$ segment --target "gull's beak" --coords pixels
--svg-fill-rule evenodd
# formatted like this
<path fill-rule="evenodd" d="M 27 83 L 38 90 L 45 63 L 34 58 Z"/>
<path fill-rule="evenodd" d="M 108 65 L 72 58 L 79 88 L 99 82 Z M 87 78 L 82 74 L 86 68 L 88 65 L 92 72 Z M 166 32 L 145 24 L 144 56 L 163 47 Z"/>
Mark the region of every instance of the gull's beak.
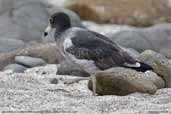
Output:
<path fill-rule="evenodd" d="M 47 28 L 46 28 L 44 33 L 44 37 L 48 36 L 50 32 L 52 29 L 50 25 L 49 24 Z"/>

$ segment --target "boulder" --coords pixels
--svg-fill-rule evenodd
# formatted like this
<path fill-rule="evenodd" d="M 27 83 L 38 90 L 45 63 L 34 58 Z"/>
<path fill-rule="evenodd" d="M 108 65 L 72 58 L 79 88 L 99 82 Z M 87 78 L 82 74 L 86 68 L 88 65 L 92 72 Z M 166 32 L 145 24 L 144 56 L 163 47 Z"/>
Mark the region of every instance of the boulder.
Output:
<path fill-rule="evenodd" d="M 153 47 L 154 50 L 164 55 L 168 58 L 171 58 L 171 44 L 170 46 L 171 42 L 171 24 L 167 23 L 163 24 L 160 24 L 147 28 L 143 30 L 142 31 L 144 35 L 145 35 L 147 39 Z"/>
<path fill-rule="evenodd" d="M 169 0 L 147 0 L 149 1 L 143 0 L 106 0 L 108 1 L 100 0 L 72 0 L 66 2 L 66 7 L 78 13 L 82 19 L 94 21 L 100 23 L 109 23 L 122 24 L 126 24 L 136 26 L 149 26 L 157 23 L 166 22 L 171 22 L 171 17 L 170 19 L 171 11 L 171 6 L 168 4 L 170 3 Z"/>
<path fill-rule="evenodd" d="M 21 5 L 17 5 L 19 6 L 13 9 L 11 16 L 12 14 L 12 21 L 23 29 L 27 31 L 25 31 L 25 36 L 21 39 L 26 42 L 34 40 L 40 42 L 42 40 L 41 38 L 46 26 L 47 26 L 47 22 L 48 18 L 49 17 L 48 12 L 45 5 L 40 2 L 29 2 Z"/>
<path fill-rule="evenodd" d="M 144 93 L 154 94 L 156 92 L 157 88 L 155 84 L 159 82 L 155 82 L 150 79 L 146 78 L 148 77 L 152 78 L 149 76 L 145 76 L 150 74 L 141 73 L 143 72 L 138 72 L 134 70 L 129 69 L 125 68 L 117 67 L 108 70 L 97 72 L 95 75 L 91 76 L 91 77 L 88 84 L 88 88 L 91 90 L 93 89 L 93 85 L 92 82 L 95 82 L 95 91 L 98 95 L 122 95 L 120 96 L 126 95 L 137 92 Z M 160 81 L 159 83 L 161 83 Z"/>
<path fill-rule="evenodd" d="M 125 51 L 129 53 L 129 55 L 130 55 L 135 58 L 138 58 L 140 54 L 138 51 L 132 48 L 123 48 Z"/>
<path fill-rule="evenodd" d="M 23 49 L 19 49 L 15 51 L 6 53 L 1 53 L 0 56 L 0 70 L 2 70 L 6 65 L 10 64 L 15 63 L 15 57 L 18 56 L 28 56 L 38 58 L 44 59 L 43 60 L 50 64 L 56 64 L 63 60 L 63 58 L 58 49 L 55 43 L 52 44 L 50 43 L 46 44 L 39 44 L 29 47 L 27 47 Z"/>
<path fill-rule="evenodd" d="M 0 0 L 0 14 L 4 13 L 10 10 L 12 7 L 14 3 L 14 1 L 12 0 Z"/>
<path fill-rule="evenodd" d="M 166 83 L 166 87 L 171 87 L 171 65 L 169 61 L 166 57 L 159 53 L 155 52 L 151 50 L 148 50 L 144 51 L 144 52 L 140 54 L 139 60 L 150 65 L 151 66 L 152 66 L 154 72 L 158 74 L 165 82 Z"/>
<path fill-rule="evenodd" d="M 75 76 L 84 77 L 88 77 L 91 75 L 82 69 L 81 68 L 79 65 L 70 61 L 64 61 L 64 62 L 60 64 L 57 70 L 57 74 L 60 75 L 68 75 Z"/>
<path fill-rule="evenodd" d="M 125 30 L 122 28 L 119 32 L 115 33 L 111 30 L 111 34 L 108 34 L 109 38 L 110 38 L 117 43 L 123 46 L 123 47 L 136 49 L 137 51 L 142 52 L 142 51 L 150 49 L 160 53 L 164 55 L 168 58 L 171 58 L 171 24 L 167 23 L 163 24 L 159 24 L 151 27 L 145 28 L 130 28 L 126 30 Z M 114 29 L 113 31 L 115 31 Z"/>
<path fill-rule="evenodd" d="M 47 64 L 46 63 L 43 59 L 39 58 L 32 57 L 26 56 L 16 56 L 15 58 L 15 62 L 22 65 L 26 66 L 30 68 L 38 66 L 42 66 Z"/>
<path fill-rule="evenodd" d="M 43 33 L 46 26 L 49 15 L 48 12 L 46 8 L 48 7 L 45 3 L 40 0 L 17 0 L 0 0 L 0 9 L 0 22 L 1 20 L 0 27 L 0 35 L 1 33 L 0 39 L 16 39 L 21 40 L 27 43 L 30 41 L 35 41 L 39 42 L 42 41 L 42 31 Z"/>
<path fill-rule="evenodd" d="M 16 39 L 12 39 L 4 38 L 5 39 L 0 39 L 0 53 L 4 53 L 16 50 L 16 49 L 23 48 L 25 47 L 25 43 L 21 40 Z"/>
<path fill-rule="evenodd" d="M 147 41 L 147 37 L 142 33 L 142 30 L 136 29 L 134 30 L 129 30 L 121 31 L 117 33 L 113 36 L 112 40 L 117 43 L 124 47 L 128 48 L 132 48 L 137 50 L 137 51 L 141 52 L 148 49 L 153 49 L 152 44 L 151 46 L 151 41 L 150 43 L 148 39 Z"/>
<path fill-rule="evenodd" d="M 11 70 L 16 73 L 24 73 L 24 71 L 29 67 L 22 66 L 24 65 L 16 64 L 10 64 L 6 66 L 5 67 L 3 70 Z"/>

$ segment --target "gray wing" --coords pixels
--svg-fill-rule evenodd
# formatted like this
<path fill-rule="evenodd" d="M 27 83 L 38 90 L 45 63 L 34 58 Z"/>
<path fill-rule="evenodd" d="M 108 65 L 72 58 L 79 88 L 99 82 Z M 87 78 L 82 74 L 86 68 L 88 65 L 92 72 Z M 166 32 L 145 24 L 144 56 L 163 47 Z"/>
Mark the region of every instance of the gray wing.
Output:
<path fill-rule="evenodd" d="M 95 61 L 95 64 L 101 69 L 105 69 L 110 68 L 116 66 L 121 66 L 125 63 L 131 64 L 135 64 L 136 62 L 136 60 L 131 57 L 116 44 L 106 37 L 95 32 L 90 31 L 82 29 L 78 30 L 76 30 L 73 34 L 71 39 L 73 44 L 73 46 L 65 50 L 67 51 L 67 52 L 72 54 L 75 55 L 76 58 L 81 59 L 86 59 Z"/>

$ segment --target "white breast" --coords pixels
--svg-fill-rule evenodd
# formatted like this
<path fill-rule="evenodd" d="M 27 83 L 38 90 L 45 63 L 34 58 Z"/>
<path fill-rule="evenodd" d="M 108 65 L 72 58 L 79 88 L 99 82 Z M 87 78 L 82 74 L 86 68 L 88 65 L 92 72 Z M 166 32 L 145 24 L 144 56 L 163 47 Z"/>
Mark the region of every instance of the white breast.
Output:
<path fill-rule="evenodd" d="M 64 50 L 71 47 L 72 46 L 73 46 L 71 39 L 65 39 L 63 44 Z"/>
<path fill-rule="evenodd" d="M 94 62 L 95 61 L 83 59 L 78 59 L 73 55 L 68 53 L 68 55 L 70 58 L 71 59 L 77 64 L 78 64 L 87 72 L 91 74 L 96 73 L 94 72 L 99 71 L 99 68 L 97 67 L 96 66 Z"/>

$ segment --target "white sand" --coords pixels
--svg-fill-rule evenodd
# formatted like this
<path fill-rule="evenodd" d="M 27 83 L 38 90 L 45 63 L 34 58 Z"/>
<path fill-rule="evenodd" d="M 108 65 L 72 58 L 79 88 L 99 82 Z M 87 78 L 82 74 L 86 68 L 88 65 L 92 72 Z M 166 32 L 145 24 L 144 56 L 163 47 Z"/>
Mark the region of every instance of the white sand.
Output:
<path fill-rule="evenodd" d="M 122 96 L 92 96 L 92 93 L 88 90 L 87 85 L 87 81 L 83 81 L 70 85 L 65 85 L 62 80 L 69 79 L 73 79 L 77 77 L 55 75 L 56 71 L 56 65 L 47 65 L 49 66 L 33 68 L 27 71 L 23 74 L 15 74 L 10 71 L 0 72 L 0 111 L 27 111 L 31 111 L 28 113 L 42 113 L 46 111 L 48 112 L 60 114 L 70 114 L 68 113 L 75 114 L 171 114 L 171 89 L 164 89 L 160 90 L 154 95 L 143 94 L 137 93 L 126 96 L 120 97 Z M 56 77 L 61 80 L 57 85 L 50 84 L 50 79 L 54 78 Z M 45 72 L 47 74 L 41 74 Z"/>

